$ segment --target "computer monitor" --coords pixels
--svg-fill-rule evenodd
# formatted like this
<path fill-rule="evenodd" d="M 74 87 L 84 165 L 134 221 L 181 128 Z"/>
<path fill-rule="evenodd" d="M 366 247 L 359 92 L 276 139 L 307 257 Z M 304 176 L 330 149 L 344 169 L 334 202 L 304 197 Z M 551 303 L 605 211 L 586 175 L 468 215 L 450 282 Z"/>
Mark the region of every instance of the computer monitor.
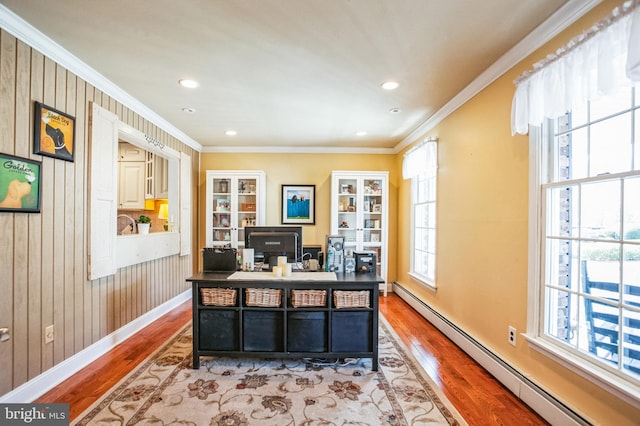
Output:
<path fill-rule="evenodd" d="M 273 265 L 278 262 L 274 259 L 280 256 L 287 256 L 288 263 L 296 263 L 302 261 L 302 226 L 257 226 L 255 227 L 245 227 L 245 248 L 253 248 L 256 261 L 262 256 L 265 264 Z"/>

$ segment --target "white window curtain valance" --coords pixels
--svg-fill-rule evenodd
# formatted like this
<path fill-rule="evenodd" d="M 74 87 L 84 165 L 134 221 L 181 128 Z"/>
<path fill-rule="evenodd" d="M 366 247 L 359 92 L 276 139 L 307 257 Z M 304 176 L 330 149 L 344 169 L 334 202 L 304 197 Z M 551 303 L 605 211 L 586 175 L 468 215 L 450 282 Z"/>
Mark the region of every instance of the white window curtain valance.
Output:
<path fill-rule="evenodd" d="M 632 13 L 631 22 L 627 63 L 627 76 L 632 80 L 636 82 L 640 82 L 640 1 L 636 0 L 636 7 Z"/>
<path fill-rule="evenodd" d="M 525 73 L 515 81 L 516 89 L 512 104 L 511 128 L 512 135 L 528 133 L 529 125 L 540 126 L 545 118 L 556 118 L 571 110 L 573 106 L 609 93 L 618 88 L 631 85 L 633 81 L 640 81 L 640 0 L 632 0 L 615 9 L 612 14 L 544 60 L 534 65 L 534 69 Z"/>
<path fill-rule="evenodd" d="M 420 174 L 427 173 L 428 176 L 434 176 L 437 170 L 437 155 L 436 146 L 437 140 L 430 139 L 411 149 L 404 154 L 403 163 L 403 178 L 406 179 L 414 178 Z"/>

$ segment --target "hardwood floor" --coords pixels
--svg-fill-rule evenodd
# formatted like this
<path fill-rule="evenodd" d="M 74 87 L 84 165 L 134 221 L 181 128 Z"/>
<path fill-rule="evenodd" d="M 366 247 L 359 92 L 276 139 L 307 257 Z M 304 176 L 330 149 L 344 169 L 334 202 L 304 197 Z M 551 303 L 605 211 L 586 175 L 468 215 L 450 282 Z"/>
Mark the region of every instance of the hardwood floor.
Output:
<path fill-rule="evenodd" d="M 423 367 L 468 423 L 473 426 L 492 425 L 546 425 L 547 423 L 519 400 L 401 299 L 391 292 L 388 297 L 380 297 L 380 311 Z M 70 418 L 74 419 L 166 340 L 191 319 L 191 301 L 184 303 L 109 352 L 35 401 L 46 403 L 70 403 Z"/>
<path fill-rule="evenodd" d="M 70 419 L 73 420 L 118 382 L 137 365 L 143 361 L 165 341 L 172 336 L 191 320 L 191 301 L 187 301 L 117 346 L 112 350 L 40 397 L 34 402 L 51 403 L 70 403 Z"/>
<path fill-rule="evenodd" d="M 398 296 L 390 293 L 388 297 L 379 299 L 379 310 L 417 360 L 463 417 L 471 426 L 494 425 L 547 425 L 548 423 L 529 408 L 495 379 L 482 367 L 472 359 Z"/>

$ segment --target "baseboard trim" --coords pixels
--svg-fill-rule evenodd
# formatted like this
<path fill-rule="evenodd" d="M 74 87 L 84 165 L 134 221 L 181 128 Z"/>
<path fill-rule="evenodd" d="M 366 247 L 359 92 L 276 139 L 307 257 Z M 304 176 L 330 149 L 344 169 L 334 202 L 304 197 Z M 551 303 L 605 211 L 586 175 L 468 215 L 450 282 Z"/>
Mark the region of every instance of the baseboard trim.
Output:
<path fill-rule="evenodd" d="M 426 319 L 437 328 L 520 399 L 542 417 L 551 424 L 576 425 L 589 426 L 589 422 L 552 395 L 547 392 L 475 339 L 434 309 L 419 299 L 399 283 L 393 282 L 393 292 L 404 300 Z"/>
<path fill-rule="evenodd" d="M 65 380 L 139 331 L 176 307 L 191 298 L 191 290 L 187 290 L 122 327 L 108 335 L 74 355 L 58 364 L 8 393 L 0 397 L 0 403 L 26 403 L 31 402 Z"/>

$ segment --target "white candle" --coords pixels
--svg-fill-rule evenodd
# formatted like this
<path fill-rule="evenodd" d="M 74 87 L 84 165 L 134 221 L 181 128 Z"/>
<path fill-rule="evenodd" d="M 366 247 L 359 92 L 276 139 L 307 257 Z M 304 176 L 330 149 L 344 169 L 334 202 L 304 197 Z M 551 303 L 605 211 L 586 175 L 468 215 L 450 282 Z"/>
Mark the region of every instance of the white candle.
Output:
<path fill-rule="evenodd" d="M 278 277 L 282 277 L 282 268 L 277 266 L 274 266 L 272 272 L 273 272 L 273 276 Z"/>
<path fill-rule="evenodd" d="M 291 277 L 292 275 L 292 264 L 287 263 L 287 264 L 284 265 L 284 276 L 287 277 Z"/>
<path fill-rule="evenodd" d="M 285 256 L 278 256 L 277 259 L 278 263 L 278 267 L 282 268 L 284 271 L 284 268 L 287 263 L 287 257 Z"/>
<path fill-rule="evenodd" d="M 244 248 L 243 251 L 243 263 L 249 271 L 253 271 L 254 267 L 254 249 L 252 248 Z"/>

